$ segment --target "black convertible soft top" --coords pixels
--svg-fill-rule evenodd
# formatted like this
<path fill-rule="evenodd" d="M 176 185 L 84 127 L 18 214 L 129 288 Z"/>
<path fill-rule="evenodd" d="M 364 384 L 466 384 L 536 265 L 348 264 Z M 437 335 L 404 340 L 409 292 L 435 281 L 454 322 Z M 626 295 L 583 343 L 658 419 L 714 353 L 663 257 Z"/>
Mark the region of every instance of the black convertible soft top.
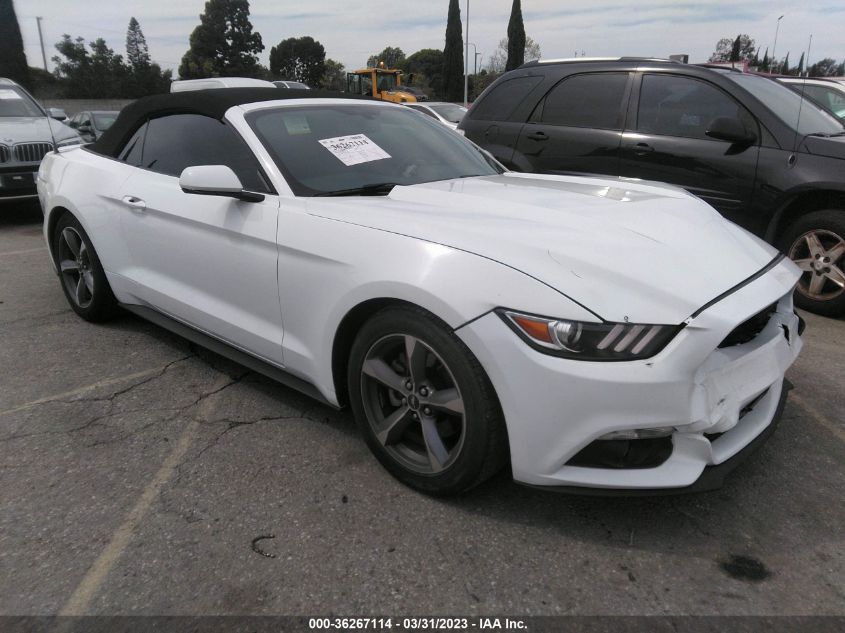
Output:
<path fill-rule="evenodd" d="M 288 90 L 276 88 L 221 88 L 161 94 L 141 98 L 124 107 L 115 122 L 95 143 L 88 145 L 87 149 L 103 155 L 116 157 L 134 132 L 147 120 L 173 114 L 198 114 L 221 120 L 228 109 L 237 105 L 266 101 L 311 98 L 340 98 L 373 101 L 370 97 L 352 95 L 336 92 L 317 90 Z"/>

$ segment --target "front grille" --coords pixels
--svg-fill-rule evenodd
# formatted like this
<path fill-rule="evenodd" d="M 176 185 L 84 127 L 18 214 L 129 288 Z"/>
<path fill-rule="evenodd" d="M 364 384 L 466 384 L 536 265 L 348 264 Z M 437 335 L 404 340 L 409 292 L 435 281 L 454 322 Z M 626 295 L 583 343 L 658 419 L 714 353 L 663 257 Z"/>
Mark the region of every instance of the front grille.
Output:
<path fill-rule="evenodd" d="M 46 154 L 52 150 L 52 145 L 49 143 L 38 143 L 21 143 L 14 146 L 15 159 L 20 162 L 40 162 Z"/>
<path fill-rule="evenodd" d="M 4 145 L 0 145 L 0 163 L 4 163 L 9 161 L 11 156 L 10 151 L 8 147 Z"/>
<path fill-rule="evenodd" d="M 725 348 L 746 343 L 754 339 L 765 327 L 774 313 L 777 307 L 777 303 L 773 303 L 762 310 L 742 323 L 729 333 L 725 338 L 718 346 L 718 348 Z"/>

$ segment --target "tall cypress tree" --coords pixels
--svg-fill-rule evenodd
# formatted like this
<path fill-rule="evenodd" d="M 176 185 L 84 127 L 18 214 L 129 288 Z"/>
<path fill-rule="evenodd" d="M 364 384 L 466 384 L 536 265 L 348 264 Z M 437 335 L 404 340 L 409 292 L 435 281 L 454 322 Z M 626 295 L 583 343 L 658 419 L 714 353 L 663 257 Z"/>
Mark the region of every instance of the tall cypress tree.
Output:
<path fill-rule="evenodd" d="M 134 17 L 131 17 L 128 26 L 126 40 L 127 61 L 133 69 L 140 69 L 149 66 L 151 61 L 147 44 L 139 23 Z"/>
<path fill-rule="evenodd" d="M 443 54 L 443 74 L 444 96 L 447 101 L 463 101 L 463 82 L 464 67 L 462 29 L 459 4 L 457 0 L 450 0 L 447 23 L 445 44 Z"/>
<path fill-rule="evenodd" d="M 0 76 L 8 78 L 26 86 L 29 86 L 29 69 L 23 46 L 23 42 L 19 26 L 12 0 L 0 0 Z"/>
<path fill-rule="evenodd" d="M 507 31 L 508 39 L 508 53 L 505 71 L 509 71 L 519 67 L 524 63 L 526 37 L 521 9 L 521 0 L 514 0 Z"/>

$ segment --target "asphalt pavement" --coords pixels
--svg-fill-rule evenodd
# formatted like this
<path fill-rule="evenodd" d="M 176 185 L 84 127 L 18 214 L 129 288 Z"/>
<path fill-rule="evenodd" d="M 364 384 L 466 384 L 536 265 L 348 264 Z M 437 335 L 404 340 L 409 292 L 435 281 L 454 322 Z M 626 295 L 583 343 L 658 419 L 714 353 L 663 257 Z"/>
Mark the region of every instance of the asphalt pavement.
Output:
<path fill-rule="evenodd" d="M 685 496 L 650 498 L 595 498 L 548 493 L 516 485 L 504 474 L 460 498 L 432 499 L 401 486 L 380 467 L 358 436 L 348 412 L 337 412 L 129 315 L 103 325 L 86 324 L 68 308 L 42 241 L 39 210 L 0 208 L 0 614 L 431 614 L 666 614 L 845 615 L 845 420 L 845 321 L 806 315 L 805 350 L 787 377 L 795 384 L 782 422 L 770 441 L 734 472 L 722 490 Z"/>

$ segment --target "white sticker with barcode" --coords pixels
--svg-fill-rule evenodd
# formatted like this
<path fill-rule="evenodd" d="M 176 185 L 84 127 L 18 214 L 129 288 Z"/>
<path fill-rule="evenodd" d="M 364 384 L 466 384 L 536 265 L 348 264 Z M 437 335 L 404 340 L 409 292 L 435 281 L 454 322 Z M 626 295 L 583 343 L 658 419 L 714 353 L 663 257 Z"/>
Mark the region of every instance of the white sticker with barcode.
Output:
<path fill-rule="evenodd" d="M 23 98 L 15 91 L 6 89 L 7 90 L 0 90 L 0 99 L 7 100 L 14 99 L 19 100 Z"/>
<path fill-rule="evenodd" d="M 355 134 L 346 136 L 324 139 L 318 141 L 345 165 L 350 166 L 390 158 L 392 157 L 364 134 Z"/>

